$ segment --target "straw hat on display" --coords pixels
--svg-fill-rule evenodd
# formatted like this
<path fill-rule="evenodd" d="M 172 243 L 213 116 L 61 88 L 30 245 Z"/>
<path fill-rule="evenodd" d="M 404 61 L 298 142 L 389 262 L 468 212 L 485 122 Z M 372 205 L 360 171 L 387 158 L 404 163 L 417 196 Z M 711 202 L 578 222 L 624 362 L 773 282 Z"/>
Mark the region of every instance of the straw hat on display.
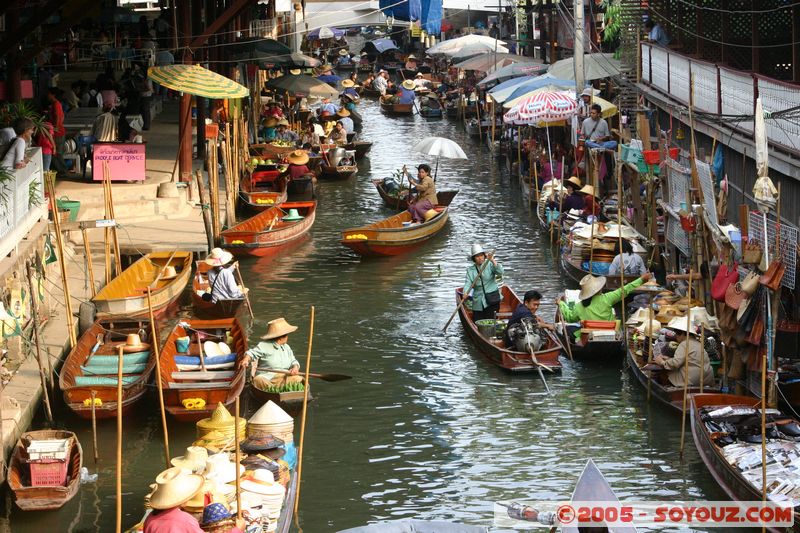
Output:
<path fill-rule="evenodd" d="M 415 89 L 415 85 L 413 81 L 414 80 L 404 80 L 401 84 L 403 88 L 410 90 L 414 90 Z"/>
<path fill-rule="evenodd" d="M 244 431 L 246 424 L 246 420 L 240 417 L 237 421 L 225 407 L 222 403 L 218 403 L 216 408 L 211 417 L 202 419 L 196 423 L 198 438 L 201 438 L 212 431 L 217 431 L 228 437 L 233 437 L 235 433 L 235 423 L 239 422 L 240 430 L 240 435 L 244 436 Z"/>
<path fill-rule="evenodd" d="M 296 326 L 291 325 L 282 317 L 281 317 L 268 322 L 268 330 L 266 334 L 260 338 L 263 340 L 270 340 L 279 338 L 294 332 L 298 329 Z"/>
<path fill-rule="evenodd" d="M 580 288 L 579 300 L 583 301 L 584 300 L 592 297 L 600 292 L 606 284 L 606 277 L 602 276 L 595 276 L 588 274 L 582 278 L 579 284 Z"/>
<path fill-rule="evenodd" d="M 283 447 L 284 441 L 281 439 L 268 434 L 268 435 L 249 437 L 240 444 L 241 450 L 249 454 L 263 454 L 272 459 L 276 460 L 284 456 L 286 451 Z"/>
<path fill-rule="evenodd" d="M 236 479 L 238 469 L 238 476 L 244 473 L 245 467 L 240 464 L 237 470 L 235 463 L 231 461 L 227 453 L 218 453 L 208 457 L 203 474 L 206 479 L 213 480 L 220 484 L 224 484 L 232 482 Z"/>
<path fill-rule="evenodd" d="M 171 509 L 179 506 L 190 500 L 201 488 L 203 484 L 203 477 L 195 474 L 189 474 L 179 467 L 174 467 L 161 472 L 156 479 L 156 488 L 151 494 L 149 500 L 150 508 L 158 510 Z"/>
<path fill-rule="evenodd" d="M 285 492 L 282 486 L 276 482 L 273 475 L 270 471 L 263 469 L 257 469 L 249 476 L 245 476 L 240 482 L 240 490 L 262 495 L 270 495 L 275 493 L 280 486 L 280 492 Z"/>
<path fill-rule="evenodd" d="M 689 327 L 689 317 L 684 316 L 680 317 L 675 317 L 670 320 L 666 327 L 675 331 L 679 332 L 683 332 L 688 334 L 697 335 L 693 328 Z"/>
<path fill-rule="evenodd" d="M 170 462 L 174 467 L 179 467 L 187 471 L 194 473 L 200 473 L 205 469 L 208 458 L 208 453 L 205 448 L 197 446 L 188 446 L 185 455 L 172 458 Z"/>
<path fill-rule="evenodd" d="M 346 79 L 341 81 L 341 83 L 342 87 L 347 88 L 351 88 L 355 86 L 355 82 L 350 79 Z"/>
<path fill-rule="evenodd" d="M 294 419 L 289 415 L 274 402 L 269 401 L 255 412 L 248 421 L 247 426 L 247 437 L 259 437 L 269 435 L 276 437 L 286 442 L 291 442 L 293 439 Z"/>
<path fill-rule="evenodd" d="M 697 327 L 703 326 L 705 329 L 712 330 L 719 330 L 719 322 L 718 318 L 708 314 L 707 308 L 700 306 L 692 307 L 688 313 L 691 318 L 693 324 Z"/>
<path fill-rule="evenodd" d="M 223 266 L 229 263 L 233 259 L 233 254 L 223 249 L 219 248 L 213 248 L 205 260 L 205 263 L 210 266 Z"/>
<path fill-rule="evenodd" d="M 295 150 L 287 156 L 289 163 L 296 165 L 304 165 L 308 163 L 309 159 L 308 152 L 304 150 Z"/>
<path fill-rule="evenodd" d="M 634 313 L 630 315 L 626 321 L 626 325 L 637 325 L 642 323 L 649 319 L 649 310 L 646 308 L 638 308 Z"/>
<path fill-rule="evenodd" d="M 657 336 L 662 327 L 661 323 L 656 320 L 650 320 L 642 323 L 642 324 L 635 328 L 637 332 L 641 334 L 649 337 L 653 337 Z"/>
<path fill-rule="evenodd" d="M 130 353 L 148 350 L 151 344 L 142 342 L 140 336 L 137 334 L 128 334 L 123 348 L 123 353 Z"/>

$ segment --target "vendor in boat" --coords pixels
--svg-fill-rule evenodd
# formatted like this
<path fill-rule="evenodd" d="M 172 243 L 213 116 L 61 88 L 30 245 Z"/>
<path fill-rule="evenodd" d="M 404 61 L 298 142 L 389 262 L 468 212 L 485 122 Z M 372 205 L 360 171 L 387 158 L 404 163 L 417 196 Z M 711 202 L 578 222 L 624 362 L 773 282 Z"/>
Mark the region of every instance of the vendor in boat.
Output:
<path fill-rule="evenodd" d="M 416 56 L 414 54 L 410 54 L 406 59 L 405 66 L 405 70 L 414 71 L 418 70 L 418 65 Z"/>
<path fill-rule="evenodd" d="M 347 133 L 341 120 L 336 122 L 334 127 L 330 134 L 329 139 L 331 143 L 340 146 L 347 144 Z"/>
<path fill-rule="evenodd" d="M 339 117 L 337 121 L 343 125 L 345 131 L 348 135 L 354 133 L 354 125 L 353 121 L 350 117 L 351 113 L 345 109 L 339 109 L 336 115 Z"/>
<path fill-rule="evenodd" d="M 583 185 L 577 176 L 572 176 L 563 183 L 567 193 L 564 193 L 563 202 L 557 198 L 550 200 L 547 205 L 550 209 L 561 209 L 562 213 L 567 213 L 574 209 L 576 209 L 582 212 L 585 206 L 584 201 L 584 196 L 579 192 Z"/>
<path fill-rule="evenodd" d="M 377 76 L 372 83 L 372 87 L 379 92 L 382 96 L 387 94 L 387 91 L 389 87 L 389 78 L 387 70 L 380 70 Z"/>
<path fill-rule="evenodd" d="M 320 69 L 321 74 L 316 77 L 321 82 L 328 84 L 334 87 L 338 85 L 341 80 L 341 77 L 333 73 L 333 66 L 329 64 L 324 64 Z"/>
<path fill-rule="evenodd" d="M 342 108 L 350 112 L 351 113 L 355 111 L 356 107 L 356 103 L 359 99 L 359 97 L 348 94 L 342 94 L 340 100 L 341 105 L 342 103 Z"/>
<path fill-rule="evenodd" d="M 360 55 L 359 65 L 362 66 L 369 66 L 371 63 L 368 53 L 366 51 L 362 51 Z"/>
<path fill-rule="evenodd" d="M 590 185 L 587 185 L 580 189 L 579 193 L 583 196 L 584 205 L 583 206 L 582 216 L 587 217 L 591 216 L 598 217 L 602 214 L 602 204 L 597 199 L 595 195 L 594 187 Z"/>
<path fill-rule="evenodd" d="M 412 201 L 410 199 L 408 210 L 411 213 L 413 221 L 421 223 L 425 221 L 425 213 L 434 208 L 438 203 L 438 199 L 436 191 L 435 183 L 430 173 L 431 169 L 429 165 L 425 164 L 420 164 L 417 169 L 418 173 L 417 179 L 413 178 L 404 165 L 403 171 L 409 182 L 416 190 L 416 199 Z"/>
<path fill-rule="evenodd" d="M 324 130 L 314 122 L 309 121 L 306 125 L 300 137 L 299 143 L 305 150 L 313 146 L 320 144 L 320 135 L 317 130 L 318 126 L 324 136 Z"/>
<path fill-rule="evenodd" d="M 276 132 L 276 128 L 278 124 L 278 119 L 273 117 L 269 117 L 261 120 L 261 127 L 259 131 L 259 136 L 268 142 L 275 139 Z"/>
<path fill-rule="evenodd" d="M 157 477 L 154 491 L 150 494 L 149 505 L 152 511 L 145 520 L 143 527 L 143 533 L 204 533 L 197 520 L 189 513 L 182 510 L 181 506 L 190 500 L 203 487 L 204 479 L 201 475 L 186 473 L 181 467 L 172 467 L 160 473 Z"/>
<path fill-rule="evenodd" d="M 578 323 L 584 320 L 612 321 L 616 319 L 613 308 L 635 289 L 653 277 L 650 272 L 645 274 L 621 288 L 607 293 L 601 293 L 606 283 L 606 277 L 588 274 L 581 279 L 580 284 L 579 302 L 566 302 L 561 298 L 557 301 L 562 318 L 568 323 Z M 576 337 L 580 337 L 580 327 L 575 332 Z"/>
<path fill-rule="evenodd" d="M 397 103 L 406 105 L 414 103 L 416 97 L 414 81 L 410 80 L 404 80 L 398 90 L 397 95 Z"/>
<path fill-rule="evenodd" d="M 470 260 L 474 263 L 467 268 L 465 283 L 463 289 L 464 297 L 468 296 L 467 292 L 472 288 L 472 303 L 473 321 L 485 319 L 493 319 L 499 310 L 501 297 L 491 304 L 492 295 L 500 296 L 499 289 L 495 277 L 503 274 L 504 270 L 492 253 L 486 253 L 480 244 L 473 244 L 471 248 Z M 487 260 L 490 264 L 483 265 Z M 477 282 L 472 284 L 477 278 Z"/>
<path fill-rule="evenodd" d="M 322 100 L 322 104 L 319 110 L 321 117 L 329 117 L 335 115 L 339 108 L 335 103 L 331 102 L 330 98 L 324 97 Z"/>
<path fill-rule="evenodd" d="M 228 266 L 234 256 L 230 253 L 220 248 L 213 248 L 205 260 L 205 263 L 211 267 L 208 271 L 207 275 L 210 291 L 211 302 L 215 303 L 220 300 L 234 300 L 244 298 L 244 292 L 241 287 L 237 284 L 235 276 L 233 272 L 238 266 L 238 261 Z"/>
<path fill-rule="evenodd" d="M 539 159 L 539 164 L 540 168 L 539 177 L 540 190 L 544 184 L 549 183 L 553 178 L 561 179 L 564 174 L 564 170 L 561 162 L 556 158 L 551 160 L 545 152 L 541 152 Z"/>
<path fill-rule="evenodd" d="M 254 377 L 252 382 L 255 387 L 265 391 L 269 386 L 281 387 L 290 383 L 300 383 L 304 380 L 299 374 L 299 363 L 295 357 L 291 348 L 288 344 L 288 336 L 299 328 L 290 324 L 282 317 L 268 322 L 268 332 L 261 339 L 268 342 L 259 342 L 257 346 L 246 351 L 245 364 L 249 365 L 252 360 Z M 288 374 L 270 372 L 268 370 L 287 370 Z"/>
<path fill-rule="evenodd" d="M 689 317 L 674 317 L 666 327 L 675 333 L 678 346 L 672 358 L 659 355 L 653 361 L 669 372 L 667 378 L 672 386 L 683 387 L 686 383 L 686 363 L 688 357 L 688 386 L 693 387 L 699 387 L 702 373 L 703 384 L 707 387 L 713 387 L 715 379 L 713 370 L 710 364 L 710 359 L 701 344 L 693 328 L 689 328 Z"/>
<path fill-rule="evenodd" d="M 506 347 L 512 347 L 513 343 L 508 335 L 509 328 L 521 322 L 523 319 L 528 318 L 535 320 L 541 328 L 554 329 L 553 325 L 545 323 L 543 319 L 536 314 L 541 302 L 542 294 L 535 290 L 531 290 L 524 293 L 523 302 L 517 306 L 508 322 L 506 331 L 504 335 L 504 340 Z"/>
<path fill-rule="evenodd" d="M 351 65 L 352 61 L 350 55 L 346 49 L 342 49 L 338 51 L 339 57 L 337 60 L 338 65 Z"/>
<path fill-rule="evenodd" d="M 621 269 L 624 276 L 640 276 L 648 271 L 643 260 L 639 255 L 634 253 L 632 245 L 628 239 L 622 239 L 622 251 L 615 256 L 609 268 L 608 276 L 619 276 Z M 619 242 L 616 246 L 619 247 Z"/>
<path fill-rule="evenodd" d="M 297 133 L 289 129 L 289 123 L 287 119 L 282 119 L 278 121 L 275 140 L 287 142 L 296 143 L 299 139 Z"/>
<path fill-rule="evenodd" d="M 414 80 L 415 89 L 429 89 L 430 81 L 426 79 L 422 73 L 417 73 Z"/>
<path fill-rule="evenodd" d="M 343 89 L 342 93 L 358 97 L 358 93 L 356 89 L 355 90 L 356 84 L 352 79 L 346 79 L 341 82 Z"/>
<path fill-rule="evenodd" d="M 376 79 L 374 74 L 370 73 L 362 82 L 361 84 L 363 88 L 370 89 L 378 89 L 373 86 L 373 84 L 374 80 Z"/>
<path fill-rule="evenodd" d="M 289 164 L 285 173 L 292 179 L 299 179 L 309 174 L 313 174 L 307 165 L 310 159 L 308 153 L 304 150 L 295 150 L 286 157 Z"/>

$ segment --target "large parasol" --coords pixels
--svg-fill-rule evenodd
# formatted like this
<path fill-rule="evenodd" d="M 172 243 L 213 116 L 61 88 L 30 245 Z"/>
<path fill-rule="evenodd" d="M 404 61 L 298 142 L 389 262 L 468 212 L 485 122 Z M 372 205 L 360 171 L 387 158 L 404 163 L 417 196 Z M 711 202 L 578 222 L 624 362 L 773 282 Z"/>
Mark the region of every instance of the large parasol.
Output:
<path fill-rule="evenodd" d="M 192 95 L 215 99 L 240 98 L 248 97 L 250 93 L 246 87 L 228 78 L 208 70 L 198 65 L 189 65 L 178 64 L 172 65 L 149 67 L 147 76 L 153 81 L 161 85 L 177 91 Z"/>
<path fill-rule="evenodd" d="M 612 77 L 620 74 L 621 63 L 609 53 L 584 54 L 584 71 L 585 81 Z M 575 80 L 574 65 L 574 58 L 567 58 L 556 62 L 549 68 L 548 73 L 557 78 Z"/>
<path fill-rule="evenodd" d="M 495 39 L 491 37 L 473 34 L 469 34 L 464 36 L 443 41 L 427 49 L 426 52 L 429 55 L 446 54 L 451 56 L 458 51 L 467 46 L 480 43 L 488 45 L 493 51 L 496 44 L 505 46 L 506 42 Z"/>
<path fill-rule="evenodd" d="M 302 74 L 296 75 L 290 74 L 271 79 L 266 84 L 267 87 L 296 96 L 312 96 L 320 98 L 333 98 L 337 97 L 339 93 L 337 89 L 313 77 Z"/>
<path fill-rule="evenodd" d="M 439 157 L 443 157 L 451 159 L 467 159 L 467 156 L 461 147 L 455 142 L 447 138 L 431 136 L 425 138 L 412 147 L 412 151 L 431 156 L 436 156 L 436 169 L 434 175 L 434 181 L 438 172 Z"/>

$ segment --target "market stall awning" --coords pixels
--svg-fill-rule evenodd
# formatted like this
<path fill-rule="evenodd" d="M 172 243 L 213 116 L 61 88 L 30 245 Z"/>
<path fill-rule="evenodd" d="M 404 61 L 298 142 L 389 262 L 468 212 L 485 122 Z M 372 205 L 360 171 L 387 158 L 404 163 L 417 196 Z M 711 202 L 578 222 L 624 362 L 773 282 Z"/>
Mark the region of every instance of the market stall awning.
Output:
<path fill-rule="evenodd" d="M 493 82 L 511 78 L 511 79 L 528 76 L 543 74 L 547 69 L 547 65 L 544 65 L 541 60 L 538 60 L 524 56 L 513 56 L 520 59 L 515 59 L 514 62 L 496 70 L 482 80 L 478 82 L 478 86 L 485 86 Z"/>
<path fill-rule="evenodd" d="M 520 56 L 506 53 L 486 53 L 471 58 L 455 64 L 452 66 L 465 70 L 471 70 L 483 72 L 491 72 L 514 64 Z M 544 72 L 547 67 L 542 64 L 538 64 L 533 72 L 539 71 Z"/>
<path fill-rule="evenodd" d="M 470 34 L 464 36 L 443 41 L 427 49 L 426 53 L 430 55 L 445 54 L 451 55 L 467 46 L 474 45 L 479 43 L 487 45 L 493 49 L 495 44 L 500 45 L 508 44 L 506 42 L 497 40 L 492 37 L 474 34 Z"/>
<path fill-rule="evenodd" d="M 312 77 L 303 74 L 297 75 L 288 74 L 269 80 L 266 84 L 267 87 L 296 96 L 308 97 L 310 96 L 322 98 L 336 98 L 339 93 L 337 89 Z"/>
<path fill-rule="evenodd" d="M 620 61 L 614 58 L 613 54 L 607 53 L 584 54 L 584 78 L 587 82 L 597 79 L 601 79 L 619 75 L 621 66 Z M 574 67 L 574 58 L 567 58 L 556 62 L 552 64 L 548 71 L 554 78 L 569 79 L 575 80 Z"/>
<path fill-rule="evenodd" d="M 513 79 L 500 84 L 489 91 L 489 94 L 496 103 L 504 103 L 513 98 L 516 98 L 531 91 L 547 86 L 558 86 L 567 89 L 575 87 L 574 81 L 553 78 L 549 73 L 541 76 L 529 76 L 522 78 Z"/>
<path fill-rule="evenodd" d="M 170 89 L 192 95 L 215 99 L 240 98 L 248 97 L 250 93 L 246 87 L 228 78 L 206 69 L 198 65 L 167 65 L 148 68 L 148 77 L 153 81 Z"/>
<path fill-rule="evenodd" d="M 390 50 L 397 50 L 398 48 L 396 44 L 392 39 L 385 38 L 369 41 L 364 44 L 362 51 L 364 51 L 371 55 L 378 55 Z"/>

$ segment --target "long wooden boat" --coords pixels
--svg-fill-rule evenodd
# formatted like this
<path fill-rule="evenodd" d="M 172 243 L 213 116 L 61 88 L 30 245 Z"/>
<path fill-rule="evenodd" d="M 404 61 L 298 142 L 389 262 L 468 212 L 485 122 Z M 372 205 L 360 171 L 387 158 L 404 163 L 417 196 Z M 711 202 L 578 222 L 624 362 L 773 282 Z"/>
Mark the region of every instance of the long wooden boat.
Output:
<path fill-rule="evenodd" d="M 408 225 L 403 223 L 412 223 L 412 216 L 408 211 L 404 211 L 388 218 L 365 226 L 347 229 L 342 232 L 341 244 L 351 249 L 362 256 L 391 256 L 405 253 L 421 245 L 433 237 L 444 228 L 449 216 L 449 206 L 436 206 L 437 215 L 424 223 Z"/>
<path fill-rule="evenodd" d="M 505 370 L 513 372 L 536 372 L 538 367 L 533 361 L 534 355 L 538 363 L 553 370 L 561 370 L 561 365 L 558 357 L 564 348 L 551 330 L 545 330 L 547 337 L 544 347 L 532 355 L 528 353 L 507 349 L 502 338 L 488 338 L 480 332 L 472 317 L 472 312 L 463 305 L 459 309 L 459 317 L 464 328 L 470 338 L 483 354 L 489 362 Z M 521 302 L 519 298 L 510 287 L 503 285 L 501 289 L 502 298 L 498 316 L 510 316 Z M 463 296 L 463 288 L 456 288 L 456 303 L 460 302 Z"/>
<path fill-rule="evenodd" d="M 236 255 L 264 256 L 274 252 L 305 235 L 314 223 L 317 203 L 314 199 L 310 201 L 287 202 L 278 207 L 274 207 L 260 213 L 228 229 L 221 232 L 223 246 Z M 296 209 L 303 218 L 301 220 L 285 221 L 283 219 L 291 209 Z"/>
<path fill-rule="evenodd" d="M 424 104 L 420 106 L 419 111 L 420 116 L 427 118 L 443 118 L 443 111 L 441 107 L 435 107 L 425 106 Z"/>
<path fill-rule="evenodd" d="M 393 103 L 388 99 L 392 97 L 381 97 L 380 102 L 381 110 L 388 115 L 412 115 L 414 111 L 414 104 L 407 104 Z"/>
<path fill-rule="evenodd" d="M 371 87 L 366 86 L 362 86 L 359 94 L 363 97 L 380 97 L 381 95 L 380 91 Z"/>
<path fill-rule="evenodd" d="M 388 193 L 383 186 L 383 180 L 373 179 L 372 181 L 378 191 L 386 206 L 400 210 L 404 210 L 408 209 L 408 201 L 407 196 L 402 196 L 398 202 L 398 198 Z M 453 199 L 458 194 L 459 190 L 449 191 L 437 191 L 438 206 L 449 206 Z"/>
<path fill-rule="evenodd" d="M 359 112 L 354 109 L 350 110 L 350 117 L 353 122 L 354 129 L 359 130 L 363 127 L 363 118 Z"/>
<path fill-rule="evenodd" d="M 291 416 L 295 416 L 301 412 L 304 399 L 305 391 L 273 392 L 268 392 L 255 387 L 251 382 L 248 387 L 249 393 L 252 400 L 257 408 L 270 401 L 276 403 Z M 311 392 L 311 387 L 309 387 L 308 394 L 308 401 L 311 402 L 314 398 Z"/>
<path fill-rule="evenodd" d="M 322 162 L 319 167 L 319 179 L 336 180 L 345 180 L 350 178 L 356 174 L 358 170 L 358 165 L 329 165 Z"/>
<path fill-rule="evenodd" d="M 717 483 L 733 501 L 761 501 L 762 495 L 760 487 L 761 467 L 754 467 L 757 472 L 758 488 L 744 476 L 739 468 L 727 460 L 723 451 L 724 447 L 720 439 L 727 438 L 734 442 L 739 443 L 736 435 L 721 431 L 713 431 L 706 425 L 707 411 L 726 407 L 755 409 L 753 424 L 757 427 L 757 444 L 752 444 L 758 449 L 757 456 L 761 458 L 760 431 L 760 415 L 761 400 L 753 397 L 728 394 L 709 393 L 690 395 L 690 408 L 692 435 L 698 452 L 710 473 Z M 781 415 L 767 414 L 768 431 L 772 431 L 781 421 L 798 422 L 789 417 Z M 744 415 L 730 417 L 717 417 L 712 421 L 734 421 L 741 424 Z M 796 506 L 794 511 L 794 526 L 790 531 L 796 531 L 800 525 L 800 515 Z M 769 438 L 770 446 L 796 439 Z M 768 468 L 767 486 L 776 479 L 776 474 L 768 473 L 773 468 Z M 767 528 L 768 531 L 785 533 L 788 529 Z M 774 466 L 774 462 L 768 457 L 770 467 Z"/>
<path fill-rule="evenodd" d="M 561 326 L 562 322 L 560 310 L 557 306 L 554 321 L 556 325 L 557 334 L 568 355 L 571 351 L 572 358 L 585 361 L 606 361 L 615 359 L 619 357 L 623 354 L 623 348 L 621 336 L 617 328 L 617 335 L 615 340 L 594 340 L 582 337 L 581 342 L 576 342 L 574 335 L 567 333 Z"/>
<path fill-rule="evenodd" d="M 61 430 L 40 430 L 23 433 L 13 449 L 8 472 L 8 483 L 18 507 L 25 511 L 38 511 L 59 509 L 76 495 L 80 486 L 80 473 L 82 465 L 82 448 L 76 436 L 73 432 Z M 69 439 L 69 449 L 66 467 L 67 472 L 64 484 L 58 484 L 39 486 L 32 486 L 29 459 L 27 449 L 32 440 L 48 440 L 51 439 Z"/>
<path fill-rule="evenodd" d="M 673 413 L 682 414 L 683 408 L 683 402 L 684 388 L 672 386 L 666 379 L 663 383 L 657 378 L 662 372 L 657 370 L 651 371 L 643 369 L 647 362 L 647 354 L 639 355 L 632 348 L 632 339 L 629 338 L 628 347 L 626 351 L 629 370 L 642 386 L 653 397 L 671 409 Z M 719 387 L 704 387 L 702 393 L 719 393 Z M 700 387 L 690 387 L 686 390 L 688 395 L 701 393 Z"/>
<path fill-rule="evenodd" d="M 239 195 L 239 201 L 243 210 L 252 214 L 260 212 L 272 207 L 280 205 L 288 200 L 287 184 L 288 180 L 281 178 L 275 180 L 268 185 L 253 185 L 252 174 L 248 174 L 242 177 Z"/>
<path fill-rule="evenodd" d="M 576 485 L 572 495 L 571 502 L 575 503 L 584 502 L 605 502 L 609 505 L 619 504 L 619 500 L 612 488 L 592 459 L 589 459 L 576 483 Z M 636 527 L 620 526 L 616 525 L 612 527 L 606 525 L 609 532 L 616 533 L 636 533 Z M 579 533 L 583 529 L 576 520 L 561 528 L 562 533 Z M 603 526 L 592 524 L 601 529 Z M 590 524 L 586 524 L 587 529 Z"/>
<path fill-rule="evenodd" d="M 562 253 L 561 258 L 561 264 L 563 269 L 571 279 L 577 283 L 585 276 L 590 273 L 588 270 L 583 269 L 581 265 L 577 264 L 575 260 L 570 257 L 568 253 Z M 614 290 L 620 288 L 620 275 L 610 276 L 607 275 L 604 290 Z M 627 284 L 636 280 L 639 276 L 624 276 L 624 283 Z"/>
<path fill-rule="evenodd" d="M 191 275 L 192 252 L 178 251 L 174 253 L 168 252 L 156 252 L 148 253 L 125 270 L 97 293 L 93 299 L 97 312 L 97 318 L 118 317 L 139 317 L 148 315 L 147 290 L 150 286 L 152 305 L 156 316 L 160 315 L 167 307 L 178 299 L 187 285 Z M 170 280 L 159 276 L 166 266 L 174 266 L 178 275 Z"/>
<path fill-rule="evenodd" d="M 317 179 L 315 175 L 310 174 L 305 176 L 290 179 L 287 186 L 287 192 L 291 197 L 291 201 L 309 201 L 316 197 L 316 187 Z"/>
<path fill-rule="evenodd" d="M 204 261 L 197 261 L 196 264 L 195 274 L 192 280 L 192 303 L 195 315 L 200 318 L 215 319 L 236 317 L 244 302 L 243 298 L 236 299 L 218 300 L 215 302 L 203 300 L 202 296 L 211 287 L 206 273 L 212 268 Z"/>
<path fill-rule="evenodd" d="M 211 415 L 219 402 L 230 410 L 245 386 L 246 377 L 245 354 L 248 348 L 247 336 L 237 318 L 210 320 L 187 318 L 178 323 L 169 334 L 160 355 L 161 384 L 163 388 L 165 408 L 170 415 L 181 421 L 196 421 Z M 232 361 L 226 361 L 211 365 L 216 359 L 200 358 L 201 345 L 207 340 L 227 343 L 235 356 Z M 190 337 L 188 353 L 178 354 L 176 341 L 183 337 Z M 189 409 L 183 404 L 184 400 L 195 400 L 200 399 L 204 401 L 204 407 Z M 179 363 L 185 368 L 192 365 L 197 369 L 187 370 L 180 370 Z M 180 359 L 176 361 L 176 356 L 182 357 L 186 356 L 196 358 L 191 360 Z M 204 371 L 200 361 L 213 367 Z M 198 345 L 198 334 L 201 340 Z"/>
<path fill-rule="evenodd" d="M 262 157 L 268 159 L 281 159 L 296 149 L 294 146 L 279 146 L 269 143 L 263 143 L 261 144 L 251 144 L 249 147 L 251 155 Z"/>
<path fill-rule="evenodd" d="M 358 160 L 363 159 L 370 151 L 372 147 L 373 143 L 368 141 L 353 141 L 344 146 L 346 150 L 355 151 L 355 158 Z"/>
<path fill-rule="evenodd" d="M 95 394 L 95 416 L 99 419 L 116 417 L 118 408 L 117 397 L 117 385 L 119 349 L 125 346 L 127 334 L 138 334 L 143 343 L 151 343 L 149 320 L 111 319 L 100 319 L 83 333 L 75 346 L 66 357 L 59 378 L 59 385 L 67 406 L 81 418 L 92 419 L 92 393 Z M 151 345 L 141 350 L 131 353 L 126 351 L 123 356 L 123 391 L 122 412 L 127 413 L 147 392 L 147 386 L 155 367 L 155 360 Z"/>

